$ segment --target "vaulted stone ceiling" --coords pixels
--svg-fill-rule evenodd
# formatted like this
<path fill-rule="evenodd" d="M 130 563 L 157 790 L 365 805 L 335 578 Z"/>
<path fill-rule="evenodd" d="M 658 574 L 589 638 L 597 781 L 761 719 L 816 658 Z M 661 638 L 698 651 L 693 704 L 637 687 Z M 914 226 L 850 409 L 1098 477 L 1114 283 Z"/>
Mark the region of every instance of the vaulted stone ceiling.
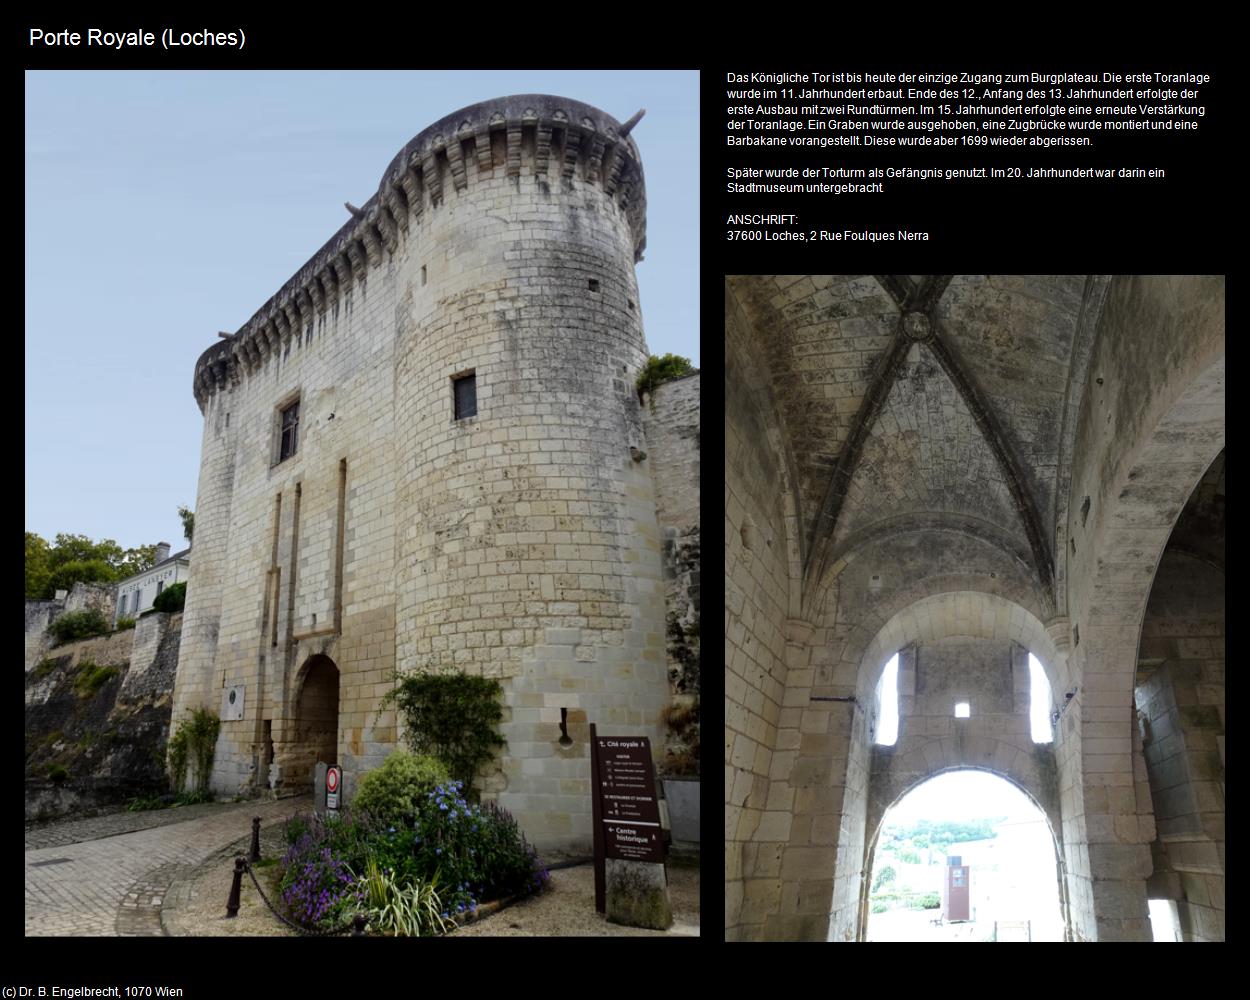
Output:
<path fill-rule="evenodd" d="M 1225 451 L 1221 451 L 1194 490 L 1179 518 L 1169 539 L 1168 549 L 1184 552 L 1218 567 L 1222 572 L 1225 568 L 1226 523 L 1225 502 Z"/>
<path fill-rule="evenodd" d="M 1107 282 L 1106 276 L 761 275 L 729 277 L 729 289 L 753 327 L 757 355 L 767 366 L 769 384 L 798 480 L 795 486 L 805 579 L 817 581 L 834 562 L 870 540 L 902 531 L 953 530 L 983 538 L 1030 567 L 1040 591 L 1053 597 L 1066 508 L 1070 438 L 1085 378 L 1085 363 Z"/>

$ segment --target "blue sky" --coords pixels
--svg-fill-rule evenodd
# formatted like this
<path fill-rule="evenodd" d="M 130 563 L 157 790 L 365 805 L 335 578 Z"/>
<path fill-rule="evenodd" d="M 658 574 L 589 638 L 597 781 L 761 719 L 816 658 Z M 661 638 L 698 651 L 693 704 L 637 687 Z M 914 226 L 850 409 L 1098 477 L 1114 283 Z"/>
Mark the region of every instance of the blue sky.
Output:
<path fill-rule="evenodd" d="M 622 121 L 644 106 L 648 113 L 632 134 L 641 152 L 647 184 L 649 245 L 637 272 L 646 335 L 651 352 L 684 354 L 698 363 L 698 74 L 694 72 L 519 71 L 311 72 L 35 72 L 26 74 L 26 528 L 50 539 L 59 531 L 113 539 L 126 547 L 162 541 L 183 545 L 177 505 L 195 506 L 202 419 L 190 389 L 195 360 L 221 330 L 234 331 L 345 222 L 344 200 L 360 205 L 372 195 L 393 155 L 422 128 L 465 105 L 511 93 L 554 93 L 595 105 Z"/>

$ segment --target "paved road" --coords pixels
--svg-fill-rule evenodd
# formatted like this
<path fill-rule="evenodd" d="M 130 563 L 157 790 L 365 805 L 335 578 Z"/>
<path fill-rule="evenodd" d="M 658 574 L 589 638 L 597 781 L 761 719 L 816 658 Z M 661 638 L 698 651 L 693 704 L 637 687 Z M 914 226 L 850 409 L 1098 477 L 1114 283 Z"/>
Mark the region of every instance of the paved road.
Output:
<path fill-rule="evenodd" d="M 211 854 L 250 833 L 251 817 L 260 815 L 263 827 L 282 821 L 296 811 L 311 808 L 311 797 L 200 807 L 200 815 L 156 827 L 119 832 L 127 826 L 118 814 L 44 828 L 38 839 L 48 845 L 25 851 L 25 935 L 79 936 L 90 935 L 161 935 L 159 912 L 165 891 L 177 875 L 189 871 Z M 145 814 L 132 814 L 134 826 L 146 823 Z M 66 843 L 67 828 L 78 840 Z"/>

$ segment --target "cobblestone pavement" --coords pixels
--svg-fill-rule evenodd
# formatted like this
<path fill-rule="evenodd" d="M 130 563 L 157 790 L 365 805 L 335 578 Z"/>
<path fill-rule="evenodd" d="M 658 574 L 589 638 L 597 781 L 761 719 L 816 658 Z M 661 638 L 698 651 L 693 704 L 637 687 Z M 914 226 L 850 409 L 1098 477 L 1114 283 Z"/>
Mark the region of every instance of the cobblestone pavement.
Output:
<path fill-rule="evenodd" d="M 37 826 L 28 826 L 25 830 L 25 846 L 27 850 L 80 842 L 179 823 L 209 815 L 219 814 L 225 809 L 231 808 L 232 804 L 205 803 L 198 805 L 138 812 L 120 811 L 88 818 L 55 822 Z"/>
<path fill-rule="evenodd" d="M 197 867 L 206 857 L 250 833 L 251 816 L 261 816 L 263 828 L 282 821 L 294 812 L 311 808 L 311 796 L 276 801 L 190 807 L 167 823 L 137 829 L 118 823 L 120 816 L 144 817 L 151 814 L 114 814 L 40 829 L 48 834 L 44 846 L 25 851 L 25 934 L 30 935 L 161 935 L 160 910 L 165 892 L 176 877 Z M 78 841 L 65 840 L 66 832 L 56 828 L 77 828 Z M 187 818 L 191 808 L 200 811 L 199 816 Z"/>

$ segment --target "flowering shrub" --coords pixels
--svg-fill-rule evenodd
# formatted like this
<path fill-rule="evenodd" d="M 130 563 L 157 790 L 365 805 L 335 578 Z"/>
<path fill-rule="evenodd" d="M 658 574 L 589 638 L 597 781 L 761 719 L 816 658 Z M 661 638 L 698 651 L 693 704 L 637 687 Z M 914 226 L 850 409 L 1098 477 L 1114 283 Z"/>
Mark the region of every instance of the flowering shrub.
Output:
<path fill-rule="evenodd" d="M 450 915 L 475 910 L 480 901 L 539 891 L 548 884 L 548 874 L 508 813 L 492 804 L 482 807 L 470 804 L 463 798 L 461 781 L 454 781 L 436 787 L 428 796 L 420 811 L 413 843 L 413 852 L 418 870 L 440 873 L 439 884 Z"/>
<path fill-rule="evenodd" d="M 283 899 L 295 921 L 310 927 L 323 922 L 328 924 L 341 922 L 347 912 L 353 912 L 363 899 L 363 893 L 356 885 L 355 876 L 345 864 L 333 856 L 329 847 L 311 856 L 300 854 L 296 844 L 290 849 L 284 862 L 286 868 L 280 885 Z"/>
<path fill-rule="evenodd" d="M 294 816 L 284 829 L 290 846 L 283 860 L 282 893 L 294 919 L 308 925 L 338 926 L 356 911 L 368 912 L 373 926 L 405 934 L 436 933 L 452 918 L 475 911 L 481 901 L 541 891 L 548 883 L 549 875 L 511 816 L 493 804 L 473 806 L 464 798 L 460 781 L 437 784 L 416 806 L 413 826 L 400 819 L 390 824 L 364 812 Z"/>

